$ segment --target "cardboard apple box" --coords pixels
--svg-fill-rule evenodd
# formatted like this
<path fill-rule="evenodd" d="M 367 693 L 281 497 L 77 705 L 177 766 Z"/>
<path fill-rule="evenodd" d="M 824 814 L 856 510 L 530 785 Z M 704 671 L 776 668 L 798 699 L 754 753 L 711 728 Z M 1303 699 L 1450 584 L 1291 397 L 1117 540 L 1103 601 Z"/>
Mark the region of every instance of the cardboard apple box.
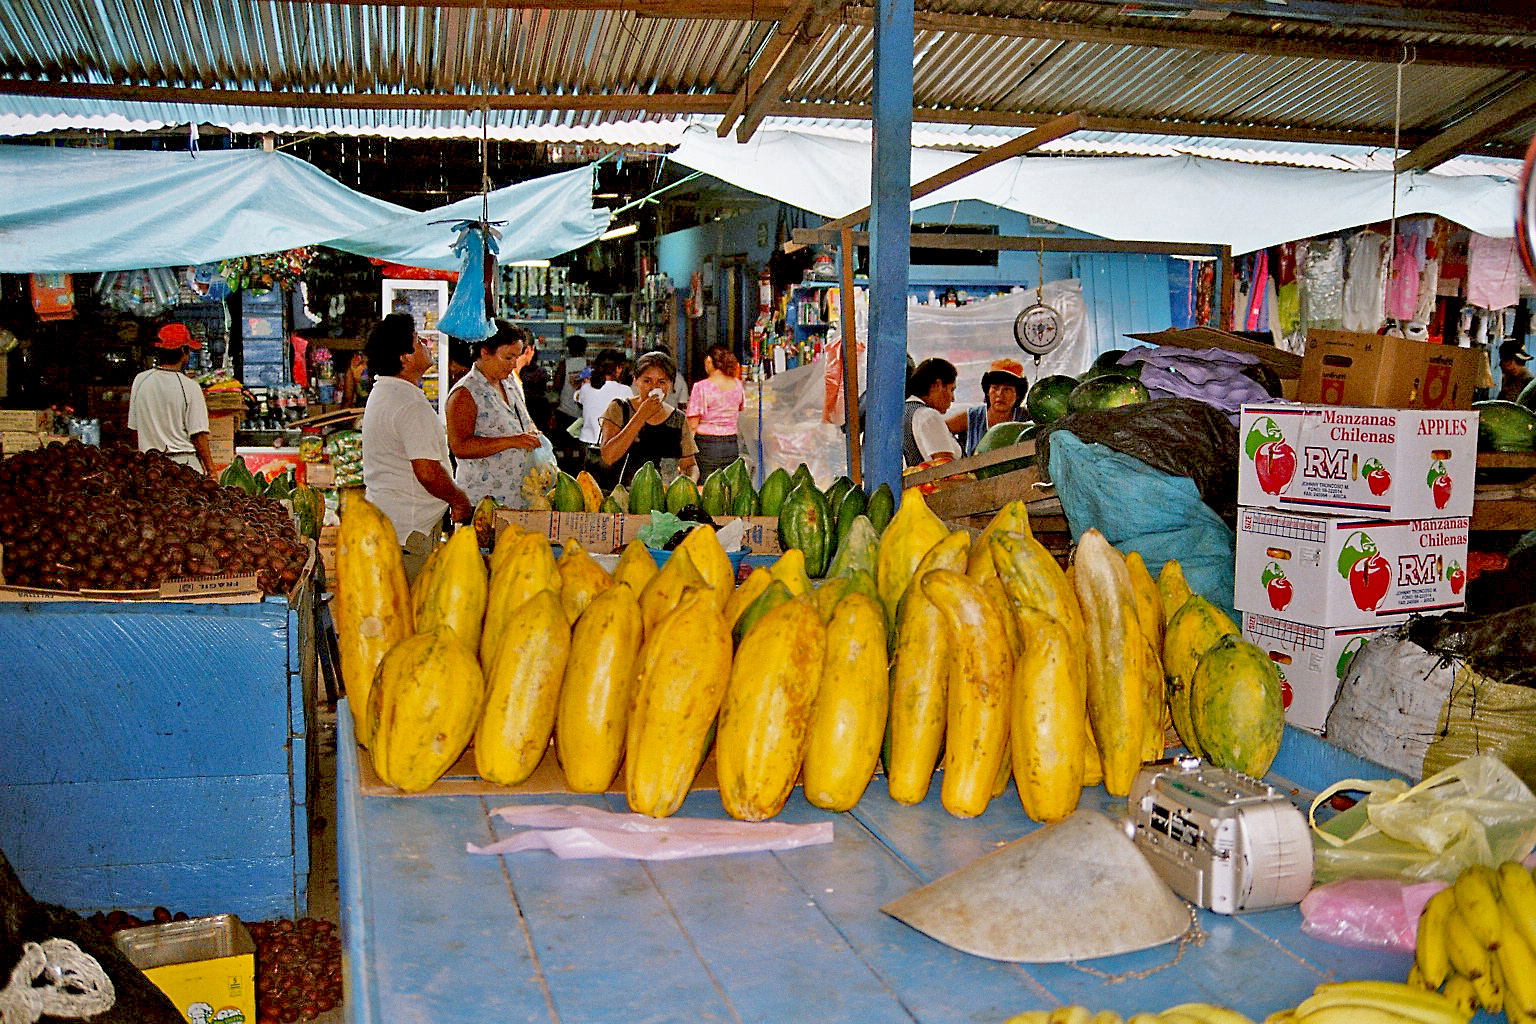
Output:
<path fill-rule="evenodd" d="M 1238 510 L 1234 604 L 1236 609 L 1313 625 L 1336 627 L 1376 624 L 1410 613 L 1435 614 L 1463 607 L 1470 520 L 1466 517 L 1408 520 L 1344 518 L 1242 507 Z"/>
<path fill-rule="evenodd" d="M 1303 405 L 1275 402 L 1243 405 L 1239 422 L 1240 443 L 1238 500 L 1240 505 L 1388 519 L 1435 518 L 1471 516 L 1477 455 L 1478 415 L 1475 411 L 1436 411 Z"/>
<path fill-rule="evenodd" d="M 1242 637 L 1262 649 L 1276 665 L 1281 677 L 1286 721 L 1296 727 L 1321 732 L 1351 660 L 1367 642 L 1408 619 L 1401 615 L 1390 622 L 1362 626 L 1334 627 L 1311 625 L 1245 611 L 1242 615 Z"/>

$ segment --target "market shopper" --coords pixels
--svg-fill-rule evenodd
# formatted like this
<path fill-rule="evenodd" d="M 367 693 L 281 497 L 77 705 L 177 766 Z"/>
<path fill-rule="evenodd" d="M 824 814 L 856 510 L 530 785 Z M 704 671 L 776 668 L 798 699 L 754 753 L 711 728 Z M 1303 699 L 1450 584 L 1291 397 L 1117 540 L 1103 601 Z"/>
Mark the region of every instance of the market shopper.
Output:
<path fill-rule="evenodd" d="M 744 389 L 738 377 L 739 361 L 727 346 L 718 343 L 708 350 L 704 358 L 706 376 L 693 385 L 688 401 L 686 418 L 695 437 L 700 479 L 704 478 L 714 471 L 730 464 L 739 455 L 738 418 L 744 406 Z"/>
<path fill-rule="evenodd" d="M 903 411 L 903 459 L 907 467 L 915 466 L 941 455 L 959 457 L 960 445 L 945 423 L 944 415 L 953 402 L 958 372 L 953 364 L 941 358 L 929 358 L 918 364 L 908 380 L 906 400 Z"/>
<path fill-rule="evenodd" d="M 376 378 L 361 421 L 363 473 L 366 497 L 390 518 L 403 551 L 407 577 L 413 581 L 441 535 L 443 511 L 450 511 L 455 522 L 466 523 L 472 518 L 472 503 L 450 476 L 448 443 L 435 411 L 420 387 L 421 378 L 433 363 L 434 347 L 417 334 L 410 314 L 389 314 L 374 327 L 365 351 Z"/>
<path fill-rule="evenodd" d="M 631 399 L 633 392 L 629 385 L 618 380 L 626 362 L 622 354 L 610 349 L 599 353 L 588 366 L 589 376 L 578 389 L 576 398 L 582 412 L 582 424 L 579 440 L 583 448 L 585 468 L 597 479 L 605 491 L 611 488 L 615 474 L 610 467 L 604 465 L 601 458 L 601 426 L 603 415 L 615 401 Z"/>
<path fill-rule="evenodd" d="M 127 425 L 139 451 L 159 450 L 174 460 L 211 476 L 214 468 L 211 450 L 207 407 L 201 387 L 185 374 L 191 350 L 201 350 L 202 344 L 192 338 L 186 326 L 175 323 L 161 327 L 153 343 L 156 365 L 136 376 L 131 386 Z"/>
<path fill-rule="evenodd" d="M 697 479 L 696 446 L 682 411 L 665 400 L 676 372 L 675 364 L 665 352 L 651 351 L 641 355 L 635 362 L 631 398 L 612 402 L 604 412 L 601 424 L 600 458 L 603 466 L 616 469 L 617 481 L 627 487 L 641 466 L 648 462 L 656 463 L 665 479 L 678 473 Z"/>
<path fill-rule="evenodd" d="M 1514 402 L 1533 378 L 1530 370 L 1527 365 L 1533 357 L 1524 349 L 1523 336 L 1518 336 L 1501 344 L 1499 352 L 1501 376 L 1501 385 L 1497 398 Z"/>
<path fill-rule="evenodd" d="M 993 362 L 980 380 L 985 402 L 962 413 L 949 416 L 946 422 L 951 432 L 960 436 L 964 455 L 973 454 L 982 437 L 993 427 L 1004 422 L 1028 421 L 1029 417 L 1022 404 L 1028 388 L 1022 365 L 1016 360 L 1004 358 Z"/>
<path fill-rule="evenodd" d="M 449 449 L 457 461 L 454 481 L 472 503 L 488 496 L 510 508 L 525 508 L 521 485 L 529 467 L 530 453 L 541 447 L 541 436 L 514 381 L 514 370 L 529 346 L 521 330 L 503 320 L 497 320 L 497 333 L 477 343 L 475 364 L 451 390 L 446 405 L 446 430 Z"/>

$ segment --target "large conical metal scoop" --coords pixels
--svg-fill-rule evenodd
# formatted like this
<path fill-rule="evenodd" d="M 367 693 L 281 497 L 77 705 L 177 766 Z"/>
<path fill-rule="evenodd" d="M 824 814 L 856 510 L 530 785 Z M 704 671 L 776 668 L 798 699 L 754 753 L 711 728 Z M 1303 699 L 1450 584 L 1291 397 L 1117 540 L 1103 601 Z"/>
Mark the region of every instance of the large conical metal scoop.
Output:
<path fill-rule="evenodd" d="M 1104 814 L 1080 809 L 1061 822 L 1044 827 L 883 907 L 883 911 L 942 943 L 971 954 L 1001 961 L 1047 963 L 1089 959 L 1145 949 L 1177 939 L 1190 925 L 1190 911 L 1155 872 L 1125 833 Z"/>

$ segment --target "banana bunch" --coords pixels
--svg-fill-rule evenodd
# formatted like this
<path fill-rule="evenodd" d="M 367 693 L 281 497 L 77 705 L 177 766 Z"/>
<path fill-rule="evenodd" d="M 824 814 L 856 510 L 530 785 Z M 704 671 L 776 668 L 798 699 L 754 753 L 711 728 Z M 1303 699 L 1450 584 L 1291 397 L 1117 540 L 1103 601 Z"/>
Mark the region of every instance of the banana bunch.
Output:
<path fill-rule="evenodd" d="M 1138 1013 L 1124 1019 L 1113 1011 L 1106 1010 L 1095 1013 L 1079 1005 L 1064 1006 L 1048 1011 L 1028 1011 L 1009 1018 L 1004 1024 L 1254 1024 L 1249 1018 L 1228 1008 L 1202 1003 L 1184 1003 L 1159 1013 Z"/>
<path fill-rule="evenodd" d="M 1536 1023 L 1536 879 L 1519 861 L 1507 861 L 1495 869 L 1482 864 L 1469 867 L 1448 887 L 1430 899 L 1419 919 L 1414 963 L 1408 983 L 1430 991 L 1438 990 L 1468 1017 L 1480 1007 L 1492 1014 L 1503 1012 L 1512 1024 Z"/>
<path fill-rule="evenodd" d="M 1312 995 L 1293 1009 L 1280 1011 L 1267 1017 L 1264 1024 L 1403 1024 L 1466 1024 L 1473 1012 L 1443 995 L 1408 984 L 1386 981 L 1356 980 L 1325 983 L 1317 986 Z"/>

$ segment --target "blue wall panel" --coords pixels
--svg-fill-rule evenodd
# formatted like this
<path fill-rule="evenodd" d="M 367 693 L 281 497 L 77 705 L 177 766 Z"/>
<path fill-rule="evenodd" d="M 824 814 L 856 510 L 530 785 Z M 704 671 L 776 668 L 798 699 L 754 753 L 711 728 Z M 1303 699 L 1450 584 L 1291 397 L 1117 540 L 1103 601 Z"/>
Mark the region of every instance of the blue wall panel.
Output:
<path fill-rule="evenodd" d="M 1172 325 L 1168 279 L 1168 257 L 1138 254 L 1085 254 L 1073 257 L 1074 274 L 1082 283 L 1089 330 L 1096 354 L 1112 349 L 1133 347 L 1137 343 L 1124 336 L 1130 333 L 1149 333 L 1167 329 Z"/>
<path fill-rule="evenodd" d="M 146 919 L 155 906 L 165 906 L 193 917 L 232 913 L 247 921 L 297 916 L 308 912 L 302 893 L 296 894 L 291 856 L 220 861 L 205 861 L 17 871 L 21 882 L 35 898 L 84 913 L 119 908 Z"/>

